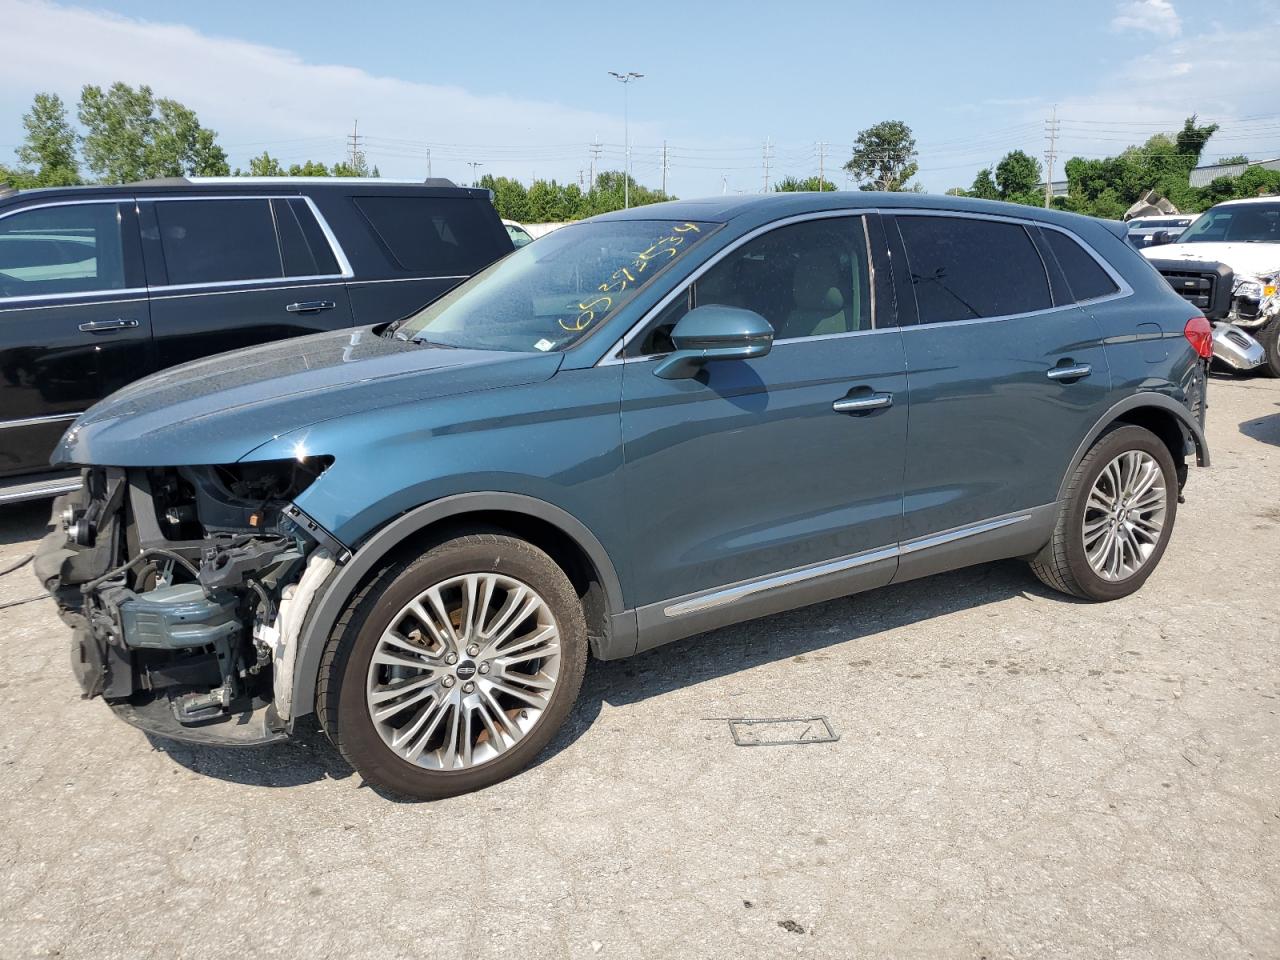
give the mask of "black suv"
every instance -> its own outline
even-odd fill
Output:
[[[407,184],[380,180],[300,178],[191,178],[125,185],[14,191],[0,187],[0,503],[46,496],[76,487],[79,480],[49,473],[49,456],[62,433],[79,414],[116,389],[151,372],[216,353],[293,336],[394,320],[413,312],[513,248],[486,190],[458,188],[445,179]]]

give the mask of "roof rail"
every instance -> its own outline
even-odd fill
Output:
[[[187,185],[193,182],[184,176],[178,176],[176,177],[163,177],[147,179],[128,183],[124,186],[166,186]]]
[[[457,185],[445,178],[428,178],[424,180],[398,179],[375,177],[281,176],[193,176],[188,178],[165,179],[146,182],[150,184],[238,184],[242,185],[290,183],[294,184],[357,183],[394,185],[421,185],[453,188]]]

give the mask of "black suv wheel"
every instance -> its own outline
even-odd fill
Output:
[[[532,761],[564,721],[576,699],[585,667],[587,643],[583,609],[568,578],[546,553],[524,541],[504,535],[477,534],[444,541],[416,559],[392,564],[375,577],[351,603],[332,634],[322,663],[317,708],[325,729],[345,757],[366,780],[408,797],[434,799],[472,791],[509,777]]]

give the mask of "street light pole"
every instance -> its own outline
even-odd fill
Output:
[[[629,142],[628,87],[629,83],[645,75],[635,72],[620,73],[612,71],[607,72],[624,85],[624,209],[629,208],[630,151]]]

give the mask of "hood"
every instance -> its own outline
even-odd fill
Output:
[[[1262,277],[1280,272],[1280,243],[1192,242],[1142,248],[1140,252],[1149,259],[1213,261],[1227,264],[1237,276]]]
[[[65,434],[51,461],[56,465],[157,466],[233,462],[256,447],[284,433],[323,421],[420,400],[542,381],[554,375],[563,357],[557,353],[533,354],[447,348],[378,337],[367,327],[311,335],[210,357],[152,375],[123,388],[84,413]]]

